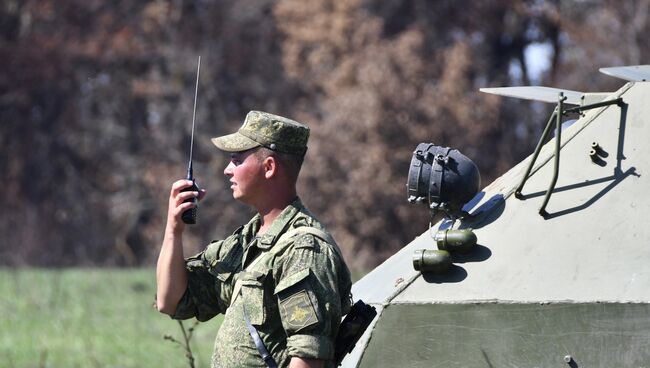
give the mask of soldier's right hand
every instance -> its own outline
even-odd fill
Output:
[[[173,183],[170,193],[167,220],[167,225],[168,229],[176,233],[184,231],[185,225],[181,218],[182,214],[187,210],[197,206],[197,204],[193,201],[187,201],[193,198],[197,198],[200,201],[206,194],[205,188],[198,191],[182,191],[182,190],[192,186],[192,180],[181,179]]]

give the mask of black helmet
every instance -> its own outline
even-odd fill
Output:
[[[428,203],[433,215],[438,211],[443,211],[449,216],[454,218],[462,216],[461,210],[464,204],[473,198],[480,190],[480,173],[474,162],[455,149],[437,146],[431,143],[420,143],[413,153],[408,176],[407,189],[408,202],[413,203]]]

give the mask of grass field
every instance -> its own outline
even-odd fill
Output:
[[[0,269],[0,367],[175,367],[189,367],[181,346],[162,339],[167,333],[182,341],[182,334],[177,322],[157,312],[152,306],[155,292],[155,271],[151,269],[118,270],[114,269],[75,269],[53,270],[27,269]],[[214,338],[221,319],[216,318],[196,327],[191,343],[196,361],[196,367],[208,367]],[[185,327],[191,326],[194,321],[185,321]]]

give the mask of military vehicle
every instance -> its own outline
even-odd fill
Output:
[[[341,366],[348,367],[650,367],[650,218],[650,104],[650,65],[602,68],[603,73],[628,81],[618,91],[610,93],[586,93],[543,87],[486,88],[484,92],[555,103],[556,107],[535,152],[478,193],[458,212],[440,205],[438,193],[410,196],[412,201],[428,203],[432,213],[443,209],[447,215],[386,261],[353,285],[353,296],[375,307],[378,314]],[[431,186],[441,179],[435,161],[446,156],[435,154],[430,163]],[[426,156],[419,145],[413,159]],[[412,210],[421,210],[426,217],[426,205]],[[456,242],[462,246],[455,251]]]

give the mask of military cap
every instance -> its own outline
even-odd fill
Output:
[[[220,150],[228,152],[239,152],[262,146],[281,153],[298,154],[303,155],[307,149],[307,143],[309,135],[309,128],[305,125],[284,117],[260,111],[250,111],[247,115],[243,124],[236,133],[214,138],[211,140]]]

